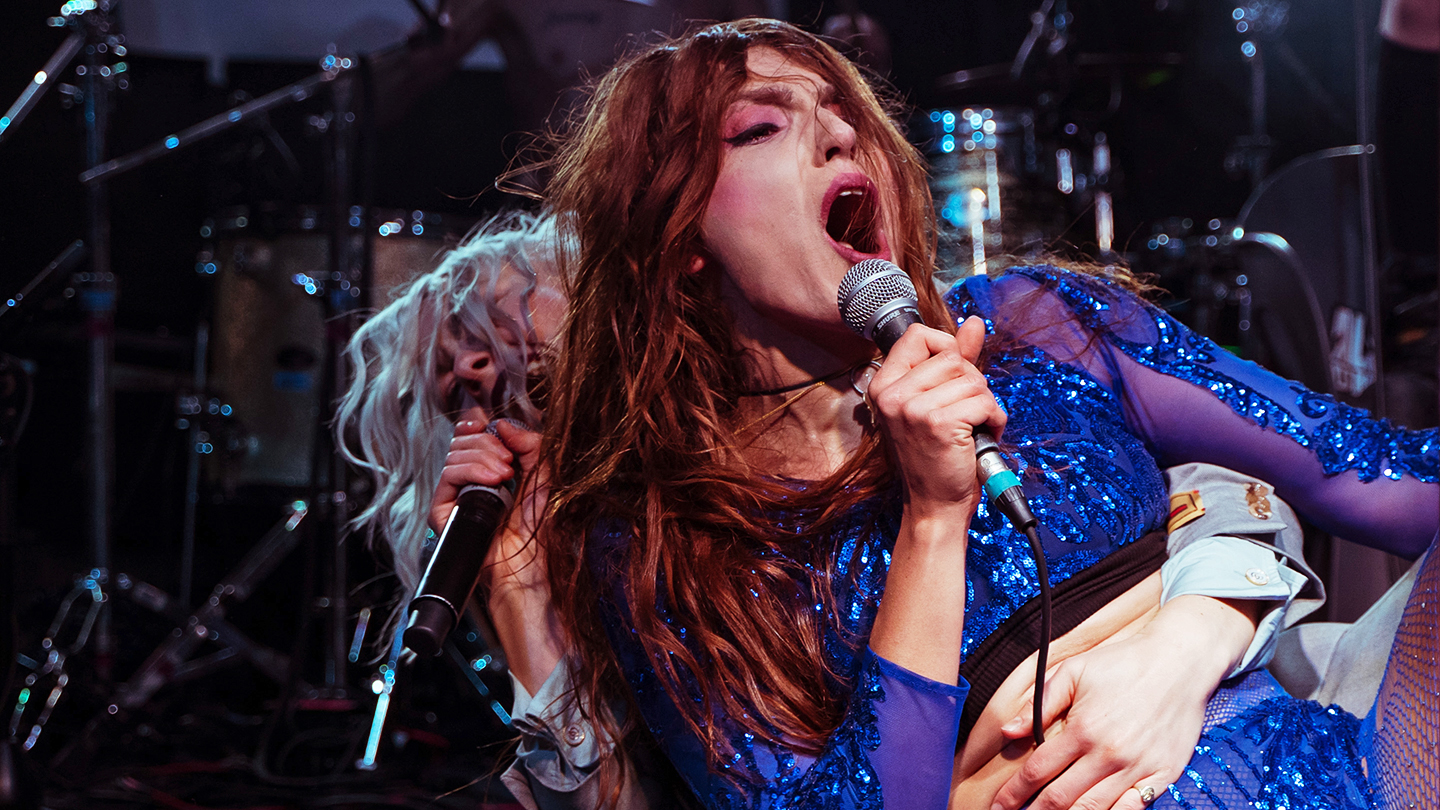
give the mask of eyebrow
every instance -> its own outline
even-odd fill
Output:
[[[799,107],[794,90],[786,84],[777,81],[741,92],[735,101],[769,105],[789,109],[795,109]],[[834,103],[839,95],[838,89],[830,82],[822,82],[818,89],[818,104],[824,106]]]

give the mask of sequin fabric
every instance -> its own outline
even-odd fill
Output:
[[[1408,476],[1430,482],[1440,479],[1440,446],[1435,431],[1408,433],[1292,384],[1277,398],[1272,374],[1264,394],[1249,380],[1262,372],[1191,333],[1162,312],[1100,281],[1045,267],[1014,269],[1009,276],[1060,301],[1045,317],[1065,322],[1039,336],[1013,331],[989,359],[986,376],[1009,419],[1004,438],[1042,528],[1041,538],[1054,586],[1163,524],[1169,499],[1152,451],[1127,419],[1130,395],[1113,358],[1120,353],[1146,369],[1199,386],[1193,397],[1213,397],[1250,422],[1288,437],[1320,460],[1326,475],[1354,469],[1362,480]],[[650,662],[615,608],[610,635],[647,723],[684,778],[708,806],[727,810],[877,808],[883,805],[880,775],[905,771],[893,741],[881,745],[879,731],[903,706],[924,704],[896,691],[928,689],[913,682],[891,683],[889,700],[873,669],[874,657],[861,649],[875,618],[900,521],[901,500],[892,490],[857,506],[829,541],[837,561],[833,621],[840,629],[825,638],[825,653],[845,681],[831,688],[854,689],[845,719],[819,755],[806,756],[764,743],[737,730],[727,733],[733,754],[720,768],[740,779],[713,773],[660,683]],[[1365,807],[1370,798],[1362,778],[1358,783],[1354,717],[1272,694],[1267,683],[1246,681],[1226,691],[1184,780],[1161,800],[1180,807]],[[1039,590],[1027,542],[984,504],[971,524],[967,562],[967,610],[962,655],[967,655]],[[1007,276],[971,279],[954,287],[945,298],[957,319],[978,314],[993,332],[1034,300],[996,291]],[[963,693],[936,683],[925,712],[958,714]],[[614,555],[628,538],[613,531],[591,545],[592,563]],[[1333,787],[1334,803],[1305,803],[1308,787]],[[824,601],[802,591],[795,598],[822,611]],[[891,806],[903,806],[891,782],[883,791]],[[942,729],[929,744],[944,745],[943,722],[926,725]],[[777,515],[777,522],[800,529],[793,516]]]
[[[798,768],[793,757],[782,764],[768,791],[773,795],[763,806],[776,810],[792,808],[796,810],[881,810],[884,806],[880,782],[868,755],[880,745],[874,707],[885,700],[877,660],[867,655],[858,675],[857,684],[846,719],[831,737],[826,747],[807,771]],[[747,810],[760,804],[727,787],[720,787],[714,795],[713,805],[722,810]],[[753,746],[742,755],[744,766],[752,773],[762,773]]]
[[[856,644],[869,631],[882,592],[900,509],[898,491],[891,491],[858,506],[842,521],[836,559],[847,562],[838,572],[834,602],[837,611],[823,647],[835,672],[848,674],[854,686],[845,718],[818,755],[808,756],[764,744],[749,733],[737,732],[729,737],[733,754],[720,764],[721,774],[712,773],[705,767],[705,757],[680,720],[639,643],[622,629],[618,606],[607,606],[616,618],[609,634],[650,728],[684,778],[708,806],[725,810],[882,810],[881,784],[868,755],[880,745],[875,709],[886,701],[877,659]],[[628,539],[624,532],[614,528],[592,546],[592,560],[611,557]],[[798,597],[822,610],[822,602],[803,593]],[[675,623],[664,604],[657,606],[666,622]],[[794,524],[794,516],[780,515],[781,524]],[[957,700],[952,707],[957,717],[960,707]],[[832,688],[852,688],[833,683]]]
[[[1139,363],[1206,389],[1239,414],[1314,451],[1328,475],[1354,469],[1362,481],[1371,481],[1382,475],[1397,480],[1407,474],[1429,483],[1440,481],[1440,430],[1410,431],[1372,417],[1366,412],[1291,382],[1288,401],[1268,396],[1245,382],[1245,363],[1219,348],[1214,342],[1185,328],[1162,311],[1115,290],[1101,280],[1041,266],[1011,269],[1013,273],[1031,278],[1063,299],[1083,325]]]
[[[1254,808],[1301,810],[1367,810],[1376,806],[1363,771],[1357,744],[1359,720],[1340,709],[1283,696],[1266,701],[1223,724],[1203,733],[1192,759],[1177,782],[1158,798],[1152,807],[1203,810]]]
[[[990,368],[991,388],[1010,419],[1004,436],[1039,524],[1052,586],[1059,584],[1124,545],[1163,525],[1167,496],[1163,476],[1141,441],[1125,428],[1120,405],[1112,393],[1082,369],[1060,362],[1034,346],[995,355]],[[1039,594],[1037,570],[1027,542],[1002,516],[984,504],[972,522],[967,557],[967,609],[962,654],[967,656],[1026,601]]]

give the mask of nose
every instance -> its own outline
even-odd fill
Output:
[[[452,371],[477,402],[484,403],[488,401],[490,393],[494,386],[497,372],[495,360],[490,349],[462,349],[456,352]]]
[[[838,158],[849,158],[853,156],[857,140],[857,134],[853,126],[833,110],[823,106],[818,109],[817,118],[817,148],[822,164]]]

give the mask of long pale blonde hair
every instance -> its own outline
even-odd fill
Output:
[[[399,606],[407,603],[422,574],[428,512],[453,432],[454,417],[436,385],[442,331],[487,343],[505,383],[506,412],[538,428],[541,413],[531,398],[526,374],[537,358],[528,303],[521,307],[522,323],[517,323],[498,305],[497,294],[507,273],[521,278],[523,302],[540,283],[554,288],[556,231],[553,217],[518,212],[499,216],[478,227],[461,244],[444,254],[437,267],[396,292],[394,300],[360,326],[345,349],[354,378],[342,397],[334,425],[341,454],[369,480],[373,491],[367,506],[352,520],[352,529],[388,552],[399,581]],[[502,329],[513,335],[529,336],[516,345],[497,334]]]

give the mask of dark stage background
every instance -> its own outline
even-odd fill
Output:
[[[1240,48],[1258,38],[1267,58],[1268,173],[1303,155],[1373,139],[1377,2],[1245,3],[1283,12],[1284,25],[1269,38],[1238,33],[1231,5],[1191,0],[1077,0],[1067,4],[1074,53],[1145,57],[1134,66],[1079,75],[1069,100],[1075,110],[1098,110],[1111,101],[1111,76],[1121,93],[1114,113],[1085,126],[1105,132],[1112,150],[1115,250],[1139,270],[1157,274],[1177,312],[1227,343],[1264,354],[1235,331],[1235,305],[1196,294],[1196,282],[1233,284],[1234,263],[1224,255],[1158,249],[1157,233],[1179,242],[1227,232],[1254,189],[1251,173],[1235,162],[1236,142],[1251,131],[1251,68]],[[350,539],[346,647],[362,606],[376,611],[366,648],[355,662],[340,662],[338,704],[276,711],[286,689],[243,665],[161,692],[149,706],[98,730],[83,727],[105,704],[109,678],[124,678],[167,636],[172,624],[128,600],[114,599],[116,650],[109,677],[90,652],[75,655],[73,681],[32,758],[37,768],[85,733],[103,736],[87,767],[49,776],[48,803],[59,808],[168,804],[147,789],[205,806],[283,805],[292,789],[310,797],[359,791],[354,807],[385,794],[419,802],[463,786],[449,801],[508,801],[491,778],[463,788],[503,759],[505,731],[490,702],[509,705],[505,678],[493,670],[477,683],[449,659],[403,669],[377,774],[345,787],[325,775],[346,770],[370,724],[377,664],[376,631],[394,591],[385,567]],[[217,275],[204,273],[205,228],[239,205],[290,212],[326,203],[322,136],[307,122],[326,108],[319,96],[120,176],[111,184],[112,260],[119,291],[115,347],[115,467],[111,569],[177,595],[191,434],[177,426],[177,395],[190,390],[196,325],[216,322]],[[15,455],[13,586],[20,652],[32,658],[61,600],[92,563],[85,498],[86,323],[72,296],[59,292],[28,309],[34,320],[0,348],[26,362],[34,382],[34,409]],[[361,184],[374,208],[440,216],[431,230],[453,235],[516,199],[493,189],[493,182],[526,144],[526,116],[501,70],[458,70],[410,96],[404,115],[366,130],[371,156]],[[1006,0],[870,2],[857,3],[889,33],[892,83],[920,112],[917,139],[929,138],[923,111],[1033,105],[1036,88],[999,83],[943,88],[948,74],[1011,61],[1030,27],[1031,4]],[[82,117],[52,90],[0,149],[0,293],[11,296],[68,244],[86,235]],[[314,73],[318,59],[231,58],[220,73],[204,60],[137,50],[127,56],[130,89],[116,94],[109,154],[120,156],[223,110]],[[309,487],[236,473],[244,448],[207,454],[198,493],[194,593],[205,595]],[[325,681],[324,610],[315,606],[328,548],[314,538],[289,555],[228,618],[256,642],[293,655],[308,683]],[[9,0],[0,14],[0,103],[9,104],[67,33],[45,25],[55,1]],[[1393,393],[1389,406],[1417,428],[1433,422],[1433,341],[1427,338],[1428,366]],[[1370,575],[1333,591],[1332,617],[1352,619],[1393,573],[1379,556],[1362,558]],[[1059,217],[1073,227],[1046,234],[1056,250],[1096,251],[1087,208]],[[1434,291],[1433,262],[1390,261],[1386,307],[1414,292],[1398,277],[1420,273]],[[848,4],[795,0],[780,6],[792,21],[815,28]],[[1319,199],[1294,219],[1322,221],[1356,200]],[[1368,57],[1359,60],[1370,117],[1357,116],[1357,18]],[[1322,570],[1346,554],[1320,542],[1313,563]],[[1393,259],[1381,208],[1377,260]],[[243,415],[215,435],[244,438]],[[259,756],[285,779],[245,766]],[[485,654],[479,640],[464,651],[471,661]],[[319,14],[311,23],[322,36],[329,21]],[[184,774],[175,762],[205,763]],[[1374,389],[1356,398],[1373,406]],[[1354,276],[1364,262],[1340,270]]]

